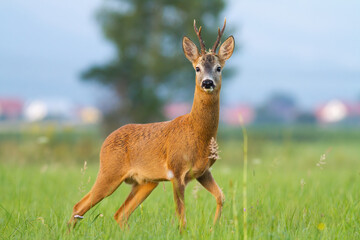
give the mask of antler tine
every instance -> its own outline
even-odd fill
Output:
[[[194,18],[194,29],[199,39],[201,50],[201,54],[205,54],[205,45],[202,39],[201,34],[202,27],[200,25],[199,31],[196,26],[196,21]]]
[[[212,51],[214,53],[215,53],[218,46],[220,42],[222,36],[224,32],[226,25],[226,17],[224,20],[224,24],[222,29],[221,32],[219,27],[218,30],[218,36],[216,41],[213,46]]]

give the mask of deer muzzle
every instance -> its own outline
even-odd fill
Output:
[[[212,92],[214,90],[215,86],[215,84],[213,80],[207,79],[205,80],[203,80],[201,86],[206,92]]]

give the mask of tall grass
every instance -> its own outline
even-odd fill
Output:
[[[241,115],[239,115],[239,120],[241,125],[243,137],[243,234],[244,240],[247,240],[248,233],[247,228],[247,209],[248,211],[247,204],[247,181],[248,161],[247,155],[248,147],[248,139],[246,127],[244,125]]]
[[[178,239],[242,239],[247,231],[247,239],[360,239],[360,224],[358,220],[360,209],[359,193],[360,171],[358,167],[360,160],[360,151],[357,141],[341,132],[337,138],[316,137],[305,140],[296,136],[296,130],[268,130],[262,135],[255,129],[249,128],[244,135],[246,139],[239,148],[241,136],[236,131],[218,140],[221,158],[212,168],[213,175],[226,197],[223,213],[217,226],[212,229],[212,222],[217,204],[210,194],[202,188],[194,191],[197,187],[196,182],[191,182],[185,191],[185,201],[187,220],[187,227],[182,236],[179,234],[171,183],[160,184],[143,204],[131,216],[128,230],[120,230],[113,216],[130,191],[130,187],[124,184],[113,194],[88,212],[75,230],[68,234],[66,224],[71,214],[73,205],[90,189],[96,177],[98,169],[98,153],[102,140],[102,136],[68,130],[65,137],[61,132],[36,132],[21,136],[14,134],[7,137],[0,135],[0,239]],[[245,167],[237,160],[244,159],[247,154],[246,199],[243,194],[241,180],[244,176]],[[246,200],[246,219],[239,217],[243,212]],[[46,137],[48,141],[37,141],[42,136]],[[331,133],[324,133],[328,136],[336,136]],[[88,161],[84,172],[84,161]],[[319,159],[326,152],[326,158]],[[271,135],[280,136],[273,139]]]

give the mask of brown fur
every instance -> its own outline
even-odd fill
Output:
[[[180,226],[185,228],[184,192],[186,184],[192,179],[196,179],[216,198],[217,206],[214,224],[220,216],[224,198],[223,193],[214,180],[209,169],[216,159],[209,159],[210,153],[209,145],[212,138],[216,138],[219,119],[219,97],[221,86],[221,73],[215,71],[218,66],[223,67],[227,59],[231,56],[234,46],[233,37],[229,37],[221,46],[218,54],[210,52],[200,55],[194,43],[184,36],[183,45],[184,52],[195,68],[199,67],[203,70],[197,73],[193,105],[190,113],[179,117],[171,121],[146,124],[131,124],[123,126],[109,135],[104,142],[100,154],[100,169],[95,183],[89,193],[74,206],[72,215],[68,225],[73,227],[78,219],[76,215],[82,216],[92,207],[104,198],[114,192],[123,181],[133,185],[131,193],[114,216],[119,225],[123,226],[131,214],[136,208],[156,187],[160,181],[172,181],[177,213],[180,219]],[[201,82],[205,76],[211,76],[217,85],[212,92],[206,92],[201,86]]]

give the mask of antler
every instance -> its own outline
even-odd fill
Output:
[[[220,42],[220,40],[222,36],[225,29],[226,23],[226,18],[225,18],[223,27],[221,31],[220,32],[220,28],[218,28],[218,36],[216,41],[213,46],[212,51],[214,53],[215,53],[218,46]]]
[[[199,31],[196,26],[196,21],[194,18],[194,29],[199,39],[201,50],[201,54],[205,54],[205,45],[202,39],[201,34],[202,27],[200,25]]]

